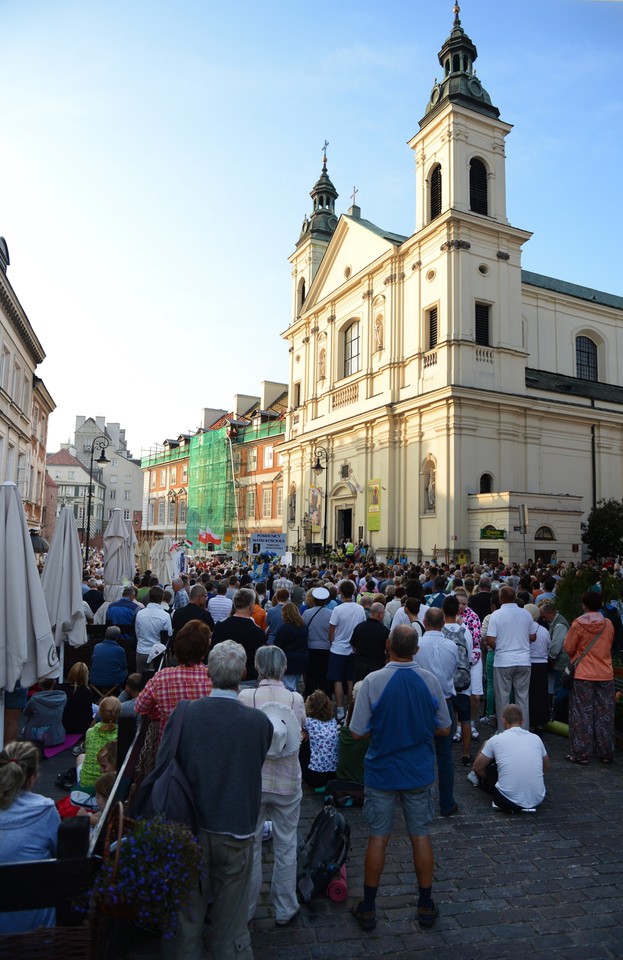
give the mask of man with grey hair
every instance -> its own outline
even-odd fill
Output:
[[[161,956],[167,960],[192,960],[201,955],[203,924],[207,902],[213,897],[211,920],[211,949],[214,960],[252,960],[253,954],[248,927],[248,904],[253,861],[253,845],[259,813],[262,787],[262,766],[272,740],[273,726],[268,716],[258,709],[244,707],[238,700],[238,688],[245,674],[247,655],[243,647],[226,639],[211,651],[208,662],[213,688],[211,695],[186,704],[176,758],[191,787],[199,817],[199,842],[203,854],[201,886],[192,895],[185,911],[178,916],[178,930],[175,939],[162,941]],[[156,763],[172,758],[171,733],[179,704],[165,726]]]
[[[212,640],[213,649],[220,643],[226,639],[233,640],[242,645],[247,653],[247,673],[243,686],[257,686],[257,673],[255,667],[255,655],[259,647],[264,645],[265,639],[264,633],[255,623],[252,618],[252,614],[255,608],[255,591],[247,588],[240,588],[233,596],[233,614],[215,625]]]
[[[262,797],[255,834],[254,857],[248,917],[253,918],[259,897],[262,883],[262,837],[265,819],[272,820],[274,864],[271,885],[271,897],[277,926],[285,926],[299,914],[299,908],[296,891],[297,851],[297,831],[302,793],[301,782],[301,770],[298,753],[301,735],[305,722],[305,706],[300,694],[287,690],[283,681],[287,663],[286,655],[278,646],[260,646],[255,655],[255,665],[259,681],[257,689],[241,690],[238,700],[246,706],[266,709],[270,705],[282,713],[281,719],[285,729],[292,728],[278,755],[274,755],[272,748],[262,767]]]
[[[174,593],[173,602],[173,611],[179,610],[185,607],[189,602],[189,598],[183,580],[179,577],[173,579],[171,585]]]

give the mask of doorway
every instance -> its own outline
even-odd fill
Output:
[[[336,537],[339,542],[345,538],[352,539],[352,508],[339,508],[337,512]]]
[[[499,551],[496,549],[486,548],[481,548],[479,552],[479,562],[488,564],[497,563],[499,558]]]

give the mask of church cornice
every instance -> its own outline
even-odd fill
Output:
[[[12,289],[5,275],[0,275],[0,303],[7,317],[11,322],[16,333],[35,365],[40,363],[45,359],[45,354],[41,345],[36,336],[28,319]]]

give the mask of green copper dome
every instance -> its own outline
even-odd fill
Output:
[[[455,16],[452,30],[437,56],[443,69],[443,80],[435,83],[420,126],[422,126],[449,101],[453,102],[480,113],[497,118],[501,112],[492,103],[489,95],[475,75],[473,64],[477,57],[477,48],[464,32],[459,18],[460,8],[456,3],[454,9]]]
[[[321,174],[310,193],[313,203],[313,210],[310,218],[305,217],[297,246],[306,237],[311,234],[312,237],[329,241],[333,234],[337,225],[337,218],[335,212],[335,204],[338,194],[328,174],[326,151],[323,156],[323,164]]]

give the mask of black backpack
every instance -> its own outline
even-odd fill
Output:
[[[175,711],[173,719],[168,721],[173,724],[171,740],[171,759],[161,761],[150,774],[146,776],[140,785],[131,803],[130,815],[136,819],[150,818],[161,814],[167,819],[188,826],[196,836],[199,828],[198,815],[192,790],[176,758],[177,748],[186,711],[190,701],[180,701]]]
[[[347,858],[350,846],[350,826],[342,814],[337,811],[331,798],[326,798],[324,808],[316,817],[305,841],[299,849],[297,865],[297,891],[301,900],[306,903],[315,895],[324,894],[330,881],[340,870]]]

